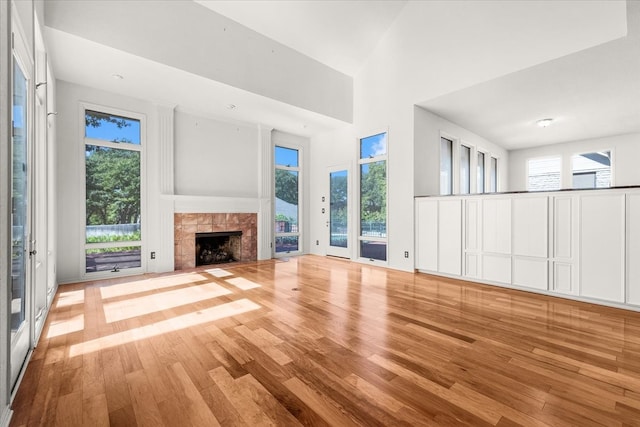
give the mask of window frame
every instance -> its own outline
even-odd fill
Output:
[[[304,187],[303,183],[304,159],[304,149],[302,145],[280,141],[273,141],[272,146],[273,161],[272,168],[273,177],[272,182],[273,186],[272,191],[272,216],[273,220],[271,225],[272,235],[272,258],[278,258],[300,255],[303,253],[304,241],[304,214],[304,196],[303,191]],[[275,231],[276,215],[276,177],[275,179],[276,169],[293,171],[297,171],[298,175],[298,231],[294,233],[279,233]],[[275,151],[276,147],[279,147],[298,151],[298,166],[284,166],[276,164],[276,160]],[[276,252],[276,239],[279,237],[288,237],[295,236],[298,238],[298,249],[294,251]]]
[[[476,152],[476,190],[476,194],[484,194],[488,193],[487,178],[487,157],[490,157],[490,153],[481,149],[477,149]],[[479,168],[482,164],[482,179],[478,179]],[[483,162],[481,164],[479,160],[481,154],[482,156]],[[482,185],[482,191],[478,186]]]
[[[456,194],[456,185],[459,180],[457,176],[459,172],[459,159],[457,155],[459,150],[456,148],[459,143],[458,139],[450,135],[440,131],[439,148],[439,195],[443,196]],[[451,147],[449,159],[450,164],[449,191],[448,193],[443,193],[442,167],[443,153],[443,140],[449,141]]]
[[[389,224],[389,162],[390,134],[388,126],[387,128],[379,129],[364,133],[363,136],[357,138],[356,150],[357,166],[357,175],[356,180],[358,188],[355,200],[357,207],[355,211],[357,228],[356,237],[356,250],[358,262],[367,264],[384,265],[388,265],[389,256],[390,252],[389,247],[389,234],[388,230]],[[385,177],[386,181],[385,202],[386,206],[385,213],[385,224],[386,230],[385,237],[362,236],[362,219],[361,202],[362,196],[361,192],[362,168],[363,164],[377,163],[381,161],[385,161]],[[361,158],[361,140],[381,134],[386,134],[386,147],[385,154],[373,157],[365,158]],[[361,241],[385,242],[385,260],[379,260],[362,256]]]
[[[113,107],[85,102],[79,102],[79,136],[80,145],[79,149],[82,181],[80,199],[81,208],[80,235],[80,268],[79,277],[86,279],[98,279],[102,278],[134,275],[143,273],[147,270],[146,247],[147,232],[146,201],[146,147],[147,143],[146,120],[146,115],[141,113]],[[141,239],[137,241],[127,241],[96,243],[86,243],[86,236],[86,149],[87,145],[140,152],[140,225]],[[104,140],[86,137],[85,130],[85,116],[87,110],[136,120],[140,121],[140,144],[124,143],[115,143]],[[140,246],[141,259],[139,267],[121,269],[117,272],[106,271],[86,272],[86,253],[87,249],[118,247],[122,246]]]
[[[614,148],[608,148],[606,149],[597,149],[572,153],[569,160],[570,168],[569,172],[570,186],[569,188],[574,189],[573,182],[574,170],[573,161],[576,156],[583,156],[581,155],[592,153],[609,152],[610,166],[610,178],[609,187],[597,187],[597,179],[596,182],[596,187],[591,189],[604,188],[610,188],[615,187],[615,167]]]
[[[526,191],[531,192],[556,191],[560,191],[563,187],[563,155],[549,155],[547,156],[530,157],[526,159],[525,177],[526,185]],[[550,160],[553,159],[559,159],[560,170],[559,168],[560,182],[559,187],[560,188],[556,189],[531,190],[529,185],[530,169],[530,162],[533,160]]]
[[[499,177],[500,165],[499,156],[490,155],[489,160],[489,193],[496,193],[500,191],[500,182]],[[495,188],[492,188],[492,181],[494,177],[495,172]],[[493,162],[495,159],[495,170],[493,167]]]
[[[458,145],[458,154],[457,156],[458,160],[457,164],[458,188],[458,194],[465,195],[472,194],[472,187],[473,181],[472,177],[473,163],[474,146],[470,144],[463,141],[460,141]],[[468,149],[469,154],[468,163],[468,192],[463,192],[462,189],[463,184],[462,173],[462,154],[464,149]]]

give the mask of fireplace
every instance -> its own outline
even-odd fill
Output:
[[[196,263],[196,235],[211,235],[215,233],[235,233],[229,237],[232,242],[238,239],[237,246],[233,246],[233,258],[238,261],[255,261],[257,257],[257,213],[174,213],[174,270],[181,270],[193,268],[202,263]],[[241,231],[241,235],[234,234]]]
[[[242,245],[241,241],[242,231],[232,231],[228,232],[217,232],[195,233],[195,246],[196,266],[232,262],[240,260],[242,251],[241,249]]]

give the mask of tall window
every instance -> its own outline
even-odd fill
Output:
[[[485,154],[482,152],[478,152],[477,157],[477,193],[485,193]]]
[[[440,195],[447,195],[452,194],[453,186],[453,142],[447,138],[441,137],[440,162]]]
[[[274,155],[275,163],[275,249],[276,255],[300,251],[299,213],[300,177],[299,150],[291,148],[276,146]]]
[[[360,139],[360,233],[359,237],[360,245],[360,256],[372,260],[387,261],[387,234],[386,230],[387,220],[387,185],[386,170],[387,148],[387,132]]]
[[[528,159],[528,185],[527,189],[530,191],[553,191],[561,189],[561,157],[549,157],[547,158]]]
[[[460,194],[469,194],[470,190],[471,158],[471,148],[462,144],[460,147]]]
[[[498,172],[498,162],[497,158],[493,157],[491,157],[490,162],[490,192],[497,192]]]
[[[602,152],[595,152],[579,154],[574,155],[572,159],[572,172],[573,188],[605,188],[611,186],[611,151],[604,151]]]
[[[85,239],[85,273],[106,272],[117,272],[124,269],[140,268],[142,239],[141,226],[141,161],[142,145],[141,120],[87,109],[85,113],[85,208],[86,216]]]

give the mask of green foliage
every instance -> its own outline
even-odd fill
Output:
[[[137,232],[127,234],[119,235],[106,235],[92,236],[88,236],[85,243],[101,243],[108,242],[131,241],[137,241],[141,240],[141,231],[135,231]]]
[[[275,190],[276,198],[280,199],[288,203],[296,205],[298,204],[298,176],[297,172],[287,171],[289,170],[276,169],[275,174]]]
[[[96,128],[100,127],[104,122],[112,123],[121,129],[130,125],[125,118],[114,116],[104,113],[93,111],[87,110],[85,114],[85,125]]]
[[[331,215],[332,221],[339,220],[347,221],[347,210],[348,186],[347,175],[342,176],[338,176],[332,177],[331,186],[330,203]]]
[[[86,250],[86,254],[94,254],[109,253],[113,253],[129,251],[140,251],[140,246],[125,246],[127,247],[107,248],[100,248],[88,249]]]
[[[123,224],[140,222],[140,153],[136,151],[123,150],[104,147],[87,145],[86,150],[86,225]]]
[[[375,222],[386,222],[386,165],[385,161],[376,162],[362,165],[361,176],[361,220]]]
[[[275,219],[277,221],[282,221],[295,222],[295,219],[287,216],[283,214],[279,213],[280,214],[276,214]]]

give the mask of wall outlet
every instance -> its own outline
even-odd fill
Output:
[[[156,253],[157,252],[154,251],[150,252],[150,259],[156,259]]]
[[[319,243],[319,240],[316,240],[316,244],[318,247]]]
[[[406,251],[404,253],[404,258],[409,258],[409,253],[410,252]]]

